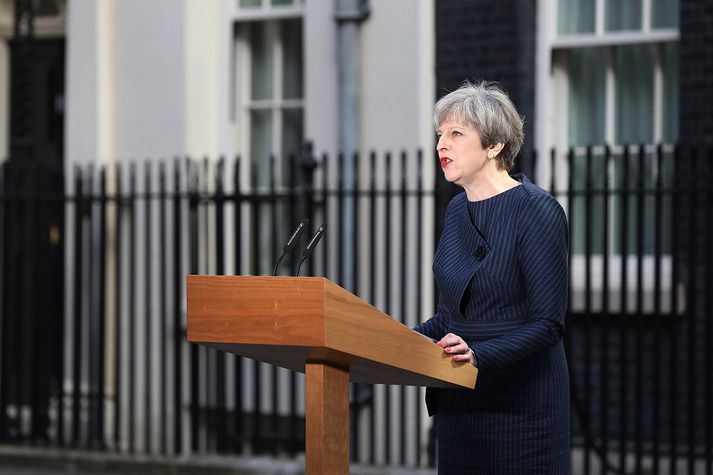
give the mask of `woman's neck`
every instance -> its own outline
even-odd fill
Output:
[[[463,186],[467,196],[468,201],[479,201],[490,198],[521,184],[520,182],[511,177],[505,169],[498,169],[493,165],[492,169],[484,169],[476,178],[473,182]]]

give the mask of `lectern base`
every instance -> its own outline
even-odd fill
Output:
[[[349,444],[348,433],[349,413],[348,398],[349,380],[349,370],[321,362],[313,362],[307,361],[306,367],[306,475],[331,474],[347,475],[349,471]]]

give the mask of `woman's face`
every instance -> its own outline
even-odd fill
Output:
[[[488,160],[489,149],[483,147],[478,132],[471,126],[454,119],[448,119],[441,124],[437,132],[439,137],[437,148],[440,163],[447,181],[463,186],[473,183],[477,180],[478,174],[492,161]]]

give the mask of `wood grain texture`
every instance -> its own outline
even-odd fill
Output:
[[[347,475],[349,471],[349,413],[348,400],[349,374],[348,369],[338,367],[318,362],[307,362],[306,374],[306,471],[308,475],[326,474]]]
[[[188,340],[203,343],[218,349],[305,373],[307,358],[320,359],[351,368],[351,382],[399,384],[441,387],[475,387],[477,371],[472,365],[454,362],[440,347],[327,279],[308,277],[187,276],[188,313]]]
[[[332,282],[327,281],[325,285],[326,297],[326,339],[327,347],[369,361],[377,362],[388,367],[434,379],[444,379],[454,385],[471,388],[475,386],[477,369],[470,364],[453,362],[450,356],[445,354],[442,348]]]
[[[189,319],[188,336],[189,341],[245,343],[267,345],[306,346],[324,346],[324,324],[325,320],[324,297],[324,278],[286,278],[234,276],[187,276],[187,307]]]

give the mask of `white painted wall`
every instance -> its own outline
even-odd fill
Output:
[[[303,29],[304,34],[305,138],[312,141],[316,148],[315,152],[320,153],[324,152],[334,155],[338,148],[338,85],[336,55],[336,23],[334,19],[334,0],[310,0],[305,3],[305,9]]]
[[[413,150],[417,147],[425,147],[430,140],[421,134],[425,123],[430,123],[430,110],[433,104],[434,84],[433,57],[427,53],[432,50],[435,34],[435,24],[422,22],[429,14],[429,7],[433,5],[431,0],[392,0],[385,2],[371,1],[372,14],[362,27],[362,70],[361,83],[362,99],[361,103],[362,115],[360,144],[362,149],[389,150],[396,151],[403,148]],[[430,85],[427,93],[424,85]]]
[[[68,13],[66,150],[67,164],[94,161],[110,162],[116,159],[170,158],[176,155],[215,156],[222,152],[229,152],[228,105],[229,89],[228,72],[229,26],[225,20],[228,2],[203,2],[199,0],[124,0],[118,1],[70,0]]]
[[[231,90],[230,79],[230,49],[232,42],[232,28],[228,20],[231,10],[229,1],[185,0],[184,28],[185,28],[184,60],[185,90],[185,115],[184,126],[186,131],[184,152],[192,156],[207,156],[214,158],[221,154],[233,155],[232,129],[229,122]]]
[[[109,71],[100,70],[112,64],[113,49],[108,32],[100,35],[101,27],[111,27],[112,23],[110,18],[114,1],[96,2],[92,0],[74,0],[68,3],[67,17],[65,120],[65,169],[70,170],[72,164],[114,159],[115,151],[113,145],[113,125],[109,119],[113,118],[114,114],[107,96],[100,100],[100,94],[113,96],[115,91],[101,84],[112,77]]]
[[[184,95],[186,80],[184,73],[184,52],[185,30],[183,3],[172,0],[154,0],[147,2],[140,0],[121,0],[116,7],[116,106],[117,154],[122,158],[169,157],[182,152],[186,133],[184,118],[187,111]]]

